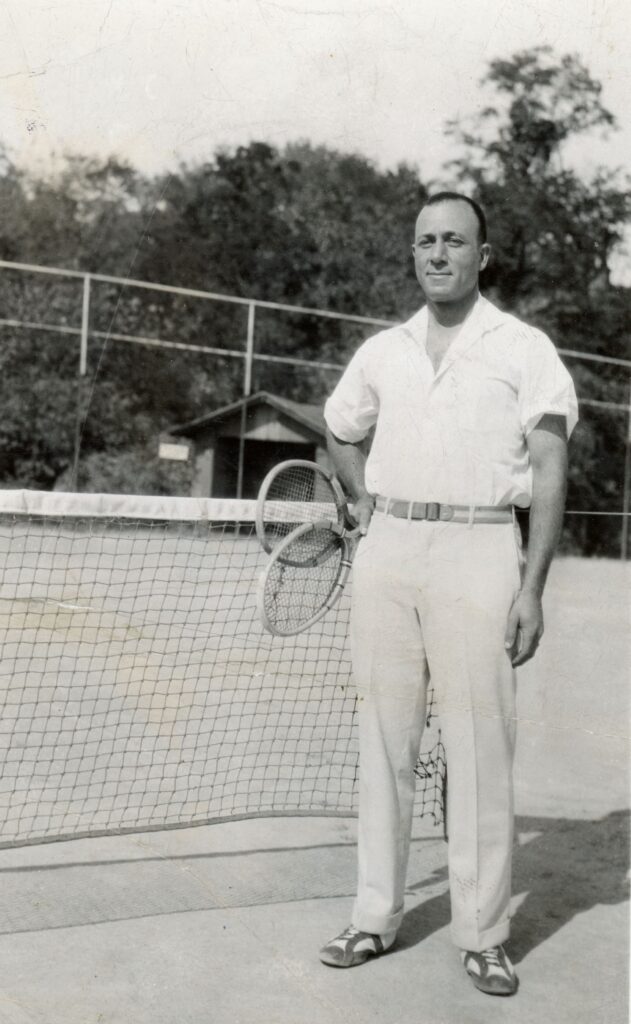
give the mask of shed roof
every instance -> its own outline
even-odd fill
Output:
[[[324,404],[310,404],[293,401],[264,391],[260,391],[248,397],[229,404],[186,423],[169,428],[168,434],[175,436],[181,435],[192,437],[200,430],[213,423],[227,418],[241,411],[244,405],[248,409],[261,404],[265,404],[325,437],[325,423],[323,413]]]

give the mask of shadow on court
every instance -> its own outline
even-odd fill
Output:
[[[615,811],[598,820],[576,820],[560,818],[517,817],[517,832],[527,840],[515,848],[513,864],[513,891],[516,896],[526,893],[513,916],[510,947],[511,957],[517,963],[579,914],[598,906],[620,904],[628,899],[629,833],[629,811]],[[450,912],[448,891],[425,900],[406,914],[399,935],[398,948],[408,948],[421,942],[434,932],[449,924]],[[435,871],[433,877],[407,886],[408,890],[421,893],[426,886],[439,881],[447,882],[447,866]]]
[[[251,820],[188,830],[83,840],[0,852],[0,950],[3,960],[3,982],[0,988],[0,1020],[9,1024],[80,1024],[100,1020],[109,1024],[203,1024],[211,1006],[214,1024],[230,1024],[245,1019],[261,1024],[332,1024],[419,1020],[424,1024],[505,1024],[504,1006],[473,992],[448,937],[449,907],[445,845],[438,830],[429,835],[419,828],[412,842],[407,901],[409,908],[392,954],[356,972],[336,972],[322,966],[317,955],[319,945],[347,923],[356,885],[355,822],[349,819]],[[624,910],[628,814],[619,810],[593,820],[518,816],[514,866],[515,912],[510,950],[519,967],[523,991],[510,1008],[512,1024],[533,1024],[550,1019],[556,1024],[623,1024],[628,1019],[625,982],[628,929]]]
[[[141,838],[126,837],[133,844],[131,856],[82,858],[63,859],[67,851],[55,851],[48,864],[40,847],[36,863],[0,865],[0,935],[151,917],[157,915],[260,906],[354,896],[356,847],[350,842],[282,846],[273,844],[258,849],[159,854]],[[517,962],[579,914],[596,906],[622,903],[627,897],[629,813],[617,810],[598,820],[531,817],[517,817],[516,825],[520,843],[515,846],[513,892],[520,901],[512,923],[511,953]],[[445,844],[435,838],[417,838],[413,842],[407,892],[422,901],[406,913],[399,935],[398,949],[411,948],[450,923]]]
[[[519,830],[538,832],[538,836],[515,853],[514,893],[528,892],[514,917],[511,951],[517,962],[575,917],[598,905],[615,905],[628,900],[629,830],[629,811],[615,811],[596,821],[537,818],[519,818]]]

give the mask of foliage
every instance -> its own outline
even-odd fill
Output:
[[[261,141],[216,153],[205,162],[148,180],[122,161],[72,157],[54,178],[33,178],[0,153],[0,257],[270,301],[392,319],[408,316],[420,303],[409,248],[415,215],[428,190],[412,166],[384,172],[361,156],[295,142],[281,150]],[[88,376],[79,381],[77,329],[81,321],[81,282],[4,271],[0,278],[3,316],[16,321],[54,325],[76,333],[46,333],[34,328],[1,327],[0,382],[4,413],[0,428],[0,486],[69,487],[76,433],[81,439],[81,487],[92,490],[176,492],[187,488],[186,469],[159,463],[155,457],[159,433],[239,397],[244,379],[241,359],[128,344],[123,338],[133,335],[223,349],[244,349],[246,307],[93,281]],[[543,46],[491,62],[484,83],[493,100],[470,121],[448,128],[462,155],[450,165],[457,184],[479,198],[488,211],[494,255],[482,285],[491,298],[547,331],[561,348],[627,357],[631,289],[612,286],[609,273],[630,215],[629,185],[618,173],[601,168],[587,181],[570,168],[566,154],[577,136],[614,129],[614,120],[602,103],[601,88],[575,56],[559,57]],[[574,437],[569,505],[603,511],[621,507],[625,414],[589,406]],[[310,316],[258,310],[256,330],[257,352],[342,364],[367,332],[363,326]],[[336,379],[333,372],[256,361],[254,386],[312,403],[324,397]],[[625,404],[628,383],[615,368],[609,370],[567,357],[581,397]],[[571,548],[600,553],[614,551],[615,533],[578,516],[565,543]]]
[[[458,182],[483,204],[489,218],[494,256],[485,278],[485,287],[500,304],[544,329],[561,349],[584,351],[629,359],[628,331],[631,320],[631,290],[611,285],[609,268],[622,242],[631,214],[630,182],[619,173],[599,168],[588,182],[563,164],[567,145],[580,133],[614,128],[614,119],[601,103],[601,88],[575,56],[556,58],[548,47],[540,47],[515,54],[510,60],[492,60],[483,84],[493,90],[498,102],[482,110],[469,126],[451,124],[450,131],[464,153],[452,166]],[[626,422],[625,412],[585,406],[572,443],[568,506],[572,509],[621,510]],[[623,405],[628,402],[628,373],[567,358],[580,398]],[[569,518],[567,545],[595,554],[611,551],[613,531],[604,530],[602,519]]]
[[[113,450],[93,451],[81,460],[78,482],[79,489],[83,492],[156,495],[171,494],[190,494],[193,473],[191,464],[165,461],[159,458],[153,440],[144,447],[138,446],[120,451]],[[57,481],[57,487],[61,490],[71,490],[73,482],[70,472],[66,471]]]

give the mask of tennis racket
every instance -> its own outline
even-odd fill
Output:
[[[257,595],[258,612],[263,625],[271,633],[281,636],[290,636],[306,630],[324,616],[333,606],[342,594],[351,566],[354,540],[359,530],[348,530],[336,523],[321,520],[313,523],[304,523],[296,527],[279,542],[260,578]]]
[[[263,549],[269,553],[298,526],[310,523],[323,522],[343,528],[347,517],[347,506],[341,487],[332,475],[315,463],[302,460],[290,460],[281,463],[272,469],[264,479],[258,494],[256,513],[256,532]],[[296,553],[290,546],[289,553]]]

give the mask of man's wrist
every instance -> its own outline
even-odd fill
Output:
[[[374,507],[375,500],[375,496],[369,493],[367,490],[364,489],[352,495],[352,503],[356,504],[361,501],[368,499]]]
[[[545,580],[532,580],[524,579],[519,592],[523,596],[534,598],[540,602],[542,599],[545,584]]]

